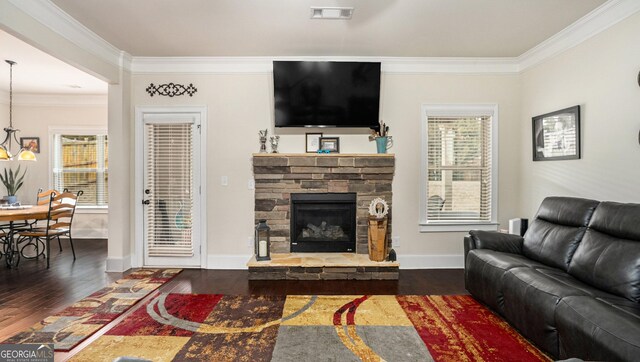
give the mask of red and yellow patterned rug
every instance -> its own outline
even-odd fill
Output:
[[[125,312],[142,299],[181,272],[181,269],[142,269],[132,272],[123,278],[85,298],[60,312],[41,321],[28,329],[13,336],[1,343],[53,343],[56,351],[68,351]]]
[[[110,361],[123,356],[158,361],[436,361],[547,361],[548,357],[539,351],[501,319],[469,296],[239,296],[172,294],[161,294],[137,310],[73,357],[72,361]]]

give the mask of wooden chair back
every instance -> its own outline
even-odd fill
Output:
[[[58,229],[63,228],[70,229],[75,211],[78,199],[84,192],[80,191],[76,194],[69,192],[58,193],[56,194],[52,193],[50,196],[48,217],[47,220],[47,229]]]
[[[44,191],[41,187],[38,191],[36,204],[39,205],[44,205],[49,203],[50,201],[51,195],[56,195],[60,193],[56,189],[52,189]]]

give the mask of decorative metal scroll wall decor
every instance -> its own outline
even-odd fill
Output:
[[[192,85],[191,83],[187,86],[180,84],[171,83],[158,85],[157,86],[150,82],[150,85],[146,88],[146,92],[152,97],[156,94],[170,97],[181,96],[186,93],[190,96],[197,92],[197,88]]]

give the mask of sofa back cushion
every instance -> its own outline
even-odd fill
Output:
[[[566,271],[575,251],[583,237],[590,220],[599,202],[594,200],[565,197],[549,197],[544,199],[536,215],[524,237],[523,248],[523,254],[529,258]]]
[[[578,279],[611,293],[625,297],[636,302],[640,302],[640,204],[624,204],[612,202],[603,202],[596,209],[583,240],[578,247],[570,264],[569,273]]]

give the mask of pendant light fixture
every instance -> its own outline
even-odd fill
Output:
[[[16,133],[20,130],[13,128],[12,120],[12,69],[16,62],[11,60],[4,60],[9,64],[10,68],[9,104],[9,127],[4,128],[6,135],[5,139],[0,145],[0,161],[5,160],[14,160],[13,156],[11,152],[12,140],[14,140],[19,147],[20,143],[17,138]],[[17,158],[18,160],[29,161],[36,161],[36,157],[33,151],[29,148],[22,148],[18,151]]]

